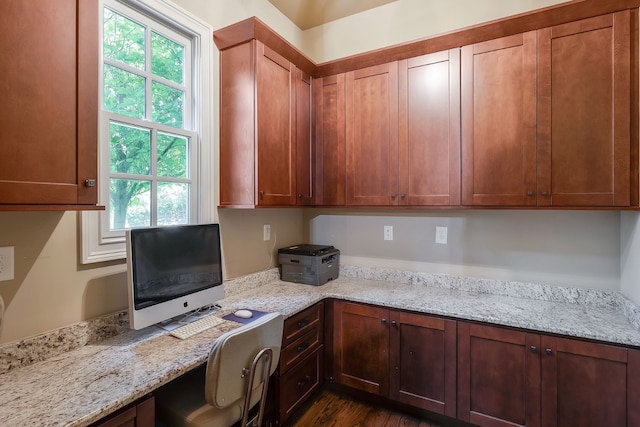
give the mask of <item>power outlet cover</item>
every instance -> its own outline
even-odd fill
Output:
[[[393,226],[384,226],[383,230],[384,236],[384,240],[393,240]]]
[[[435,239],[435,243],[440,244],[447,244],[447,227],[443,226],[437,226],[436,228]]]
[[[0,247],[0,281],[14,280],[14,249],[13,245],[8,247]]]

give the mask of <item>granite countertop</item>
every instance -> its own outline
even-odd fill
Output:
[[[341,278],[321,286],[311,286],[271,280],[256,285],[247,280],[237,284],[225,285],[227,297],[219,302],[223,309],[213,315],[221,317],[239,308],[247,308],[266,311],[280,311],[287,318],[326,297],[367,303],[466,320],[479,321],[624,345],[640,347],[640,330],[635,322],[637,314],[633,305],[617,293],[531,286],[520,287],[500,282],[470,281],[444,276],[382,271],[373,274],[344,268]],[[0,374],[0,426],[82,426],[87,425],[142,397],[189,370],[206,362],[212,341],[227,331],[240,326],[237,322],[223,321],[220,325],[185,340],[180,340],[154,326],[138,331],[129,330],[113,337],[53,356],[45,360]]]

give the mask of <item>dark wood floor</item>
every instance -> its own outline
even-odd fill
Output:
[[[434,422],[419,419],[412,416],[375,407],[329,390],[322,390],[317,394],[302,408],[297,412],[292,421],[287,425],[291,427],[412,427],[442,427]]]

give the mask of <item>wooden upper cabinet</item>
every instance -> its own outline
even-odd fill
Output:
[[[99,32],[98,17],[98,2],[94,0],[63,0],[52,2],[33,0],[5,0],[0,3],[0,73],[0,142],[3,154],[0,158],[0,209],[5,209],[11,205],[29,209],[28,205],[54,209],[91,207],[97,203],[97,152]]]
[[[632,52],[632,23],[635,18],[630,10],[591,18],[468,46],[462,48],[462,205],[565,207],[623,207],[638,204],[638,188],[637,131],[632,130],[638,119],[632,115],[637,97],[637,52]]]
[[[293,75],[295,68],[290,62],[260,42],[256,42],[257,54],[257,109],[256,113],[257,121],[257,149],[258,157],[256,167],[257,171],[256,200],[258,205],[296,205],[296,181],[297,168],[296,159],[296,150],[297,146],[294,141],[294,100]]]
[[[536,32],[530,32],[462,47],[461,95],[462,124],[462,205],[524,206],[535,206],[536,180]]]
[[[347,183],[346,196],[348,205],[394,205],[398,203],[398,77],[397,61],[346,73],[346,167]]]
[[[460,205],[460,49],[450,50],[399,61],[399,205]]]
[[[312,120],[312,77],[296,67],[294,77],[295,109],[295,120],[296,170],[296,188],[297,204],[302,206],[314,204],[313,155]]]
[[[297,134],[306,135],[307,157],[310,152],[310,125],[302,120],[298,129],[296,123],[298,118],[297,105],[302,108],[302,116],[310,110],[304,104],[310,102],[309,93],[301,95],[299,103],[296,98],[296,87],[305,88],[302,76],[289,61],[259,41],[253,40],[221,51],[221,78],[220,205],[231,207],[280,206],[293,206],[297,204],[298,195],[297,176],[303,174],[297,162]],[[311,166],[303,161],[302,165]]]
[[[630,165],[631,87],[632,74],[637,81],[637,74],[631,71],[631,10],[616,13],[538,30],[538,206],[630,206]]]
[[[345,139],[345,73],[314,79],[313,88],[315,123],[315,204],[326,206],[344,206],[346,202],[346,178],[345,173],[346,169],[345,152],[346,148]]]

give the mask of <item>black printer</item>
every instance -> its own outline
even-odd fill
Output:
[[[315,285],[322,285],[331,280],[338,278],[339,274],[339,258],[340,252],[332,246],[315,245],[307,244],[302,244],[278,249],[278,260],[280,268],[280,274],[281,280],[291,282]]]

